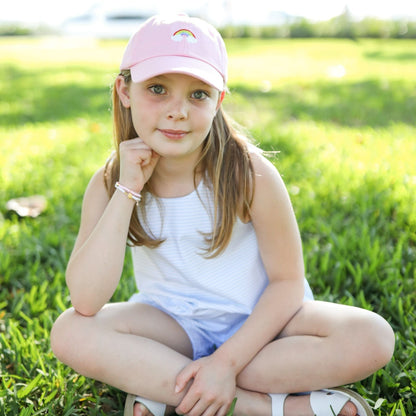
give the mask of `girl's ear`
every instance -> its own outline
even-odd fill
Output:
[[[115,84],[116,89],[120,100],[125,108],[130,108],[130,92],[129,87],[128,83],[127,85],[123,76],[119,75],[116,79]]]
[[[220,107],[224,99],[225,95],[226,92],[224,91],[223,90],[220,94],[218,101],[216,111],[217,109],[217,112]]]

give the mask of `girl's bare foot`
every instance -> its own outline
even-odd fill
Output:
[[[133,411],[134,416],[150,416],[152,415],[149,411],[143,404],[136,402],[134,406],[134,413]]]

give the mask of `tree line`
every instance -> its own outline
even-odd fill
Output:
[[[313,22],[305,18],[288,18],[286,22],[280,24],[263,26],[241,25],[229,25],[219,29],[222,35],[226,38],[347,38],[351,39],[362,38],[381,38],[404,39],[416,39],[416,20],[406,19],[388,20],[371,17],[367,17],[360,20],[355,20],[346,8],[344,13],[331,19],[325,21]]]
[[[389,20],[370,17],[359,20],[354,20],[347,7],[342,14],[326,21],[313,22],[305,18],[297,17],[287,17],[286,21],[280,24],[256,26],[248,24],[242,25],[228,25],[218,28],[224,38],[345,38],[353,39],[362,38],[416,39],[416,20],[408,19],[393,19]],[[41,25],[36,27],[28,27],[12,23],[0,24],[0,36],[39,35],[56,34],[56,30],[52,29],[45,25]]]

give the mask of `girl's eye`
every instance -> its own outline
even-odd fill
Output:
[[[202,100],[208,97],[208,93],[202,90],[198,90],[192,93],[192,98],[193,98],[197,100]]]
[[[149,90],[155,94],[157,95],[164,94],[165,92],[165,88],[161,85],[156,84],[158,85],[153,85],[149,87]]]

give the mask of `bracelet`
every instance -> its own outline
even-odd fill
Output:
[[[137,207],[138,206],[140,201],[141,201],[141,197],[140,193],[137,193],[122,185],[118,182],[115,183],[115,188],[117,189],[126,195],[129,199],[133,199],[136,203]]]

